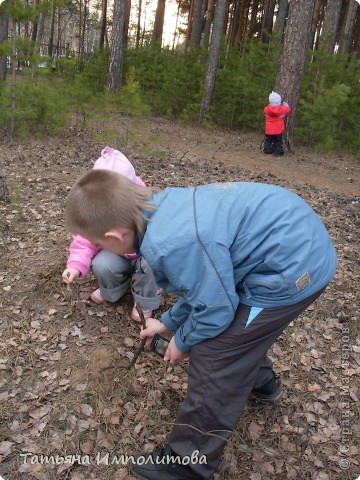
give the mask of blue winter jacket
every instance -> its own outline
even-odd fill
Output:
[[[307,203],[294,193],[277,186],[252,183],[222,183],[190,188],[168,188],[154,195],[152,200],[157,206],[155,211],[149,213],[146,231],[140,246],[141,253],[152,269],[159,286],[180,297],[173,307],[162,315],[161,320],[167,328],[175,332],[175,343],[182,352],[188,352],[193,345],[206,339],[215,337],[224,331],[233,320],[239,302],[252,306],[266,308],[279,307],[296,303],[308,297],[327,285],[335,273],[337,261],[336,253],[327,231],[320,219]]]

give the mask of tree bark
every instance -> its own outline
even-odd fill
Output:
[[[34,21],[33,21],[31,37],[32,42],[36,42],[37,38],[38,27],[39,17],[39,13],[37,17]],[[40,4],[40,0],[35,0],[34,4],[37,6]]]
[[[126,12],[125,21],[124,33],[125,43],[125,49],[126,47],[128,42],[129,26],[131,11],[131,0],[127,0]]]
[[[203,39],[203,44],[204,48],[207,48],[209,44],[211,28],[213,22],[214,14],[214,0],[208,0],[206,13],[205,14],[205,23]]]
[[[54,39],[55,21],[56,11],[56,7],[54,1],[52,4],[51,22],[50,27],[50,31],[48,47],[48,54],[50,58],[51,60],[53,55]]]
[[[259,31],[258,16],[260,0],[252,0],[252,5],[250,23],[248,30],[247,38],[250,39]]]
[[[113,21],[113,25],[110,45],[109,62],[109,68],[108,87],[111,91],[118,92],[123,84],[123,66],[124,60],[125,40],[124,36],[125,30],[125,21],[127,4],[122,0],[114,0]]]
[[[239,26],[240,22],[240,8],[241,0],[234,0],[233,11],[231,28],[229,40],[229,44],[232,48],[235,44],[236,36]]]
[[[275,6],[275,0],[266,0],[264,6],[264,12],[262,26],[262,30],[261,34],[262,40],[263,43],[268,44],[270,40],[273,28],[273,22]]]
[[[158,0],[157,2],[157,6],[154,25],[153,36],[152,38],[153,42],[158,43],[161,45],[163,32],[164,22],[165,12],[165,8],[166,0]]]
[[[190,43],[189,41],[190,46],[199,46],[200,44],[201,39],[202,21],[202,8],[203,0],[194,0],[193,18],[192,22],[192,26],[190,38]]]
[[[288,149],[292,151],[292,139],[298,103],[300,96],[301,87],[304,71],[310,29],[313,16],[314,0],[299,0],[290,2],[288,19],[283,48],[279,64],[275,85],[275,89],[282,97],[282,99],[288,102],[292,110],[287,122],[287,127],[284,136],[285,142]]]
[[[174,30],[173,39],[172,49],[174,50],[175,48],[176,40],[178,32],[178,23],[180,15],[180,2],[179,2],[177,10],[176,21]]]
[[[0,44],[3,43],[7,42],[8,38],[9,18],[7,14],[0,18]],[[0,58],[0,81],[6,81],[6,63],[7,65],[6,55],[5,55],[1,57]]]
[[[353,33],[353,36],[351,42],[351,47],[350,53],[354,52],[356,53],[358,58],[360,57],[360,8],[358,8],[357,11]]]
[[[323,26],[323,30],[322,34],[320,38],[320,47],[322,47],[326,53],[330,55],[334,53],[335,45],[336,34],[338,27],[339,21],[343,0],[329,0],[325,8],[325,13]]]
[[[99,45],[99,49],[102,51],[104,47],[106,29],[107,17],[107,0],[102,0],[102,4],[101,23],[100,30]],[[141,5],[140,8],[141,10]]]
[[[142,4],[142,0],[139,0],[138,5],[137,27],[136,34],[136,49],[138,49],[140,44],[141,26],[141,22]]]
[[[275,26],[274,27],[275,39],[274,41],[276,45],[281,45],[283,42],[285,28],[288,11],[288,7],[289,3],[288,0],[279,0],[278,10],[276,18]]]
[[[359,5],[356,1],[352,0],[348,0],[348,3],[345,20],[342,31],[339,44],[339,51],[342,53],[350,53],[351,49],[351,40],[353,36],[355,24],[356,16]]]
[[[315,49],[315,45],[314,45],[316,37],[316,33],[318,29],[319,23],[321,23],[322,16],[324,3],[324,0],[315,0],[315,3],[313,15],[310,32],[309,34],[308,47],[309,49],[313,50]]]
[[[205,78],[204,95],[201,104],[199,116],[200,119],[204,119],[208,111],[212,99],[212,95],[215,83],[218,66],[221,40],[223,35],[223,30],[226,8],[226,2],[224,1],[218,1],[215,8],[214,22],[212,35],[211,39],[209,56]]]

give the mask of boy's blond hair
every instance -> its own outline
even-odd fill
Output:
[[[149,203],[150,196],[158,190],[137,185],[125,177],[117,173],[106,170],[92,170],[78,179],[71,189],[67,201],[65,213],[66,221],[68,227],[72,233],[95,238],[101,238],[111,229],[120,227],[132,229],[140,234],[144,234],[145,222],[144,213],[155,209],[154,204]]]

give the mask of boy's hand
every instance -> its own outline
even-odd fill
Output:
[[[181,361],[189,357],[189,353],[186,353],[179,350],[176,346],[174,336],[171,340],[169,345],[165,353],[164,360],[166,362],[170,362],[171,365],[175,365]]]
[[[151,342],[154,335],[157,333],[165,336],[171,333],[166,327],[166,326],[157,319],[152,318],[148,318],[147,320],[146,318],[146,329],[142,329],[140,333],[140,337],[143,341],[146,337],[146,347],[150,347]]]
[[[81,272],[76,269],[68,268],[70,269],[65,269],[62,275],[62,277],[63,281],[67,284],[71,284],[74,283],[75,280],[79,278]]]

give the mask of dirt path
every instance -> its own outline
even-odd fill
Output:
[[[186,157],[193,160],[209,160],[215,165],[220,162],[249,170],[249,172],[263,176],[273,175],[286,180],[293,180],[347,195],[359,195],[360,175],[360,162],[351,156],[338,154],[320,152],[304,147],[297,147],[295,153],[279,157],[263,154],[259,149],[264,136],[251,133],[239,133],[231,131],[220,131],[212,129],[184,126],[160,119],[153,119],[151,127],[151,132],[159,137],[161,145],[180,155],[187,152]]]

